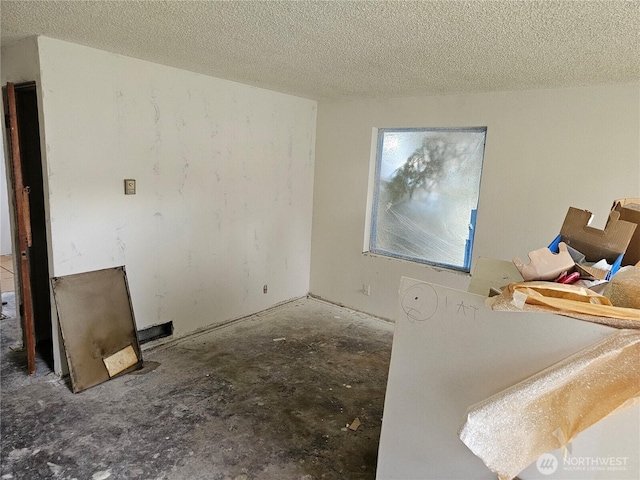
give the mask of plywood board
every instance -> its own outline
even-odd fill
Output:
[[[402,278],[396,315],[396,322],[378,457],[377,478],[381,480],[420,479],[424,480],[495,479],[495,475],[459,439],[458,432],[465,419],[467,408],[592,344],[611,334],[614,330],[609,327],[551,314],[527,312],[496,312],[485,306],[485,297],[407,278]],[[604,419],[606,429],[596,424],[606,436],[595,443],[588,429],[572,443],[574,455],[593,456],[610,452],[612,448],[627,459],[631,473],[637,472],[639,410],[635,407],[627,412]],[[542,477],[535,467],[520,474],[522,480]],[[627,470],[627,477],[590,476],[589,478],[632,478]],[[570,472],[559,470],[558,474],[571,479]],[[608,450],[598,450],[603,445],[610,445]]]
[[[108,380],[113,376],[142,367],[142,357],[137,335],[134,316],[124,266],[54,278],[52,284],[67,359],[74,392],[78,392]],[[127,353],[126,358],[120,358]],[[128,346],[132,351],[126,350]]]

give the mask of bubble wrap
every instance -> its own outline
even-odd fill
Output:
[[[517,384],[469,408],[466,421],[459,434],[462,441],[477,456],[502,480],[512,479],[542,454],[564,446],[579,433],[613,412],[627,402],[640,396],[640,330],[620,330],[614,334]]]

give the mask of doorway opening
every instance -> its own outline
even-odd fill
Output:
[[[46,225],[43,167],[41,153],[36,82],[12,85],[15,102],[15,119],[13,124],[17,133],[10,131],[12,109],[9,105],[8,92],[9,85],[3,89],[5,101],[8,157],[7,182],[14,194],[10,201],[13,205],[14,229],[20,230],[19,222],[26,228],[29,241],[25,245],[19,231],[12,232],[14,240],[13,255],[18,256],[18,265],[25,261],[24,269],[18,268],[16,288],[20,293],[20,304],[17,314],[22,318],[23,339],[26,349],[35,342],[35,350],[40,358],[52,370],[54,369],[49,270]],[[26,338],[29,334],[30,328],[25,328],[25,313],[28,309],[32,312],[33,325],[32,334],[34,338]],[[20,215],[18,202],[23,202],[26,212]],[[28,367],[31,374],[35,372],[35,362]],[[17,150],[19,159],[13,158]],[[17,176],[16,168],[21,169]],[[19,194],[24,198],[18,199]]]

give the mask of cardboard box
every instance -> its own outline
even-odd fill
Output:
[[[622,263],[623,266],[628,265],[634,265],[640,261],[640,198],[628,198],[615,201],[611,209],[620,212],[620,220],[635,223],[637,227],[625,254]]]
[[[613,265],[609,272],[584,265],[576,265],[577,269],[584,275],[590,275],[595,278],[609,280],[619,269],[628,246],[636,229],[637,225],[620,219],[621,212],[614,210],[610,211],[604,230],[588,226],[592,215],[590,211],[570,207],[566,216],[559,235],[549,246],[550,251],[558,253],[558,244],[562,241],[585,255],[586,262],[596,262],[602,259]]]

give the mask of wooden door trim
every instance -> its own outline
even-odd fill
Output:
[[[19,287],[21,291],[21,297],[24,307],[24,314],[22,324],[24,328],[24,338],[27,355],[27,366],[29,374],[35,374],[35,333],[32,300],[29,261],[29,248],[31,244],[31,226],[29,208],[29,187],[25,187],[23,179],[16,105],[15,88],[14,83],[7,83],[6,92],[8,116],[9,122],[8,126],[10,137],[9,147],[13,172],[13,188],[15,200],[15,213],[18,236],[18,242],[20,277]]]

